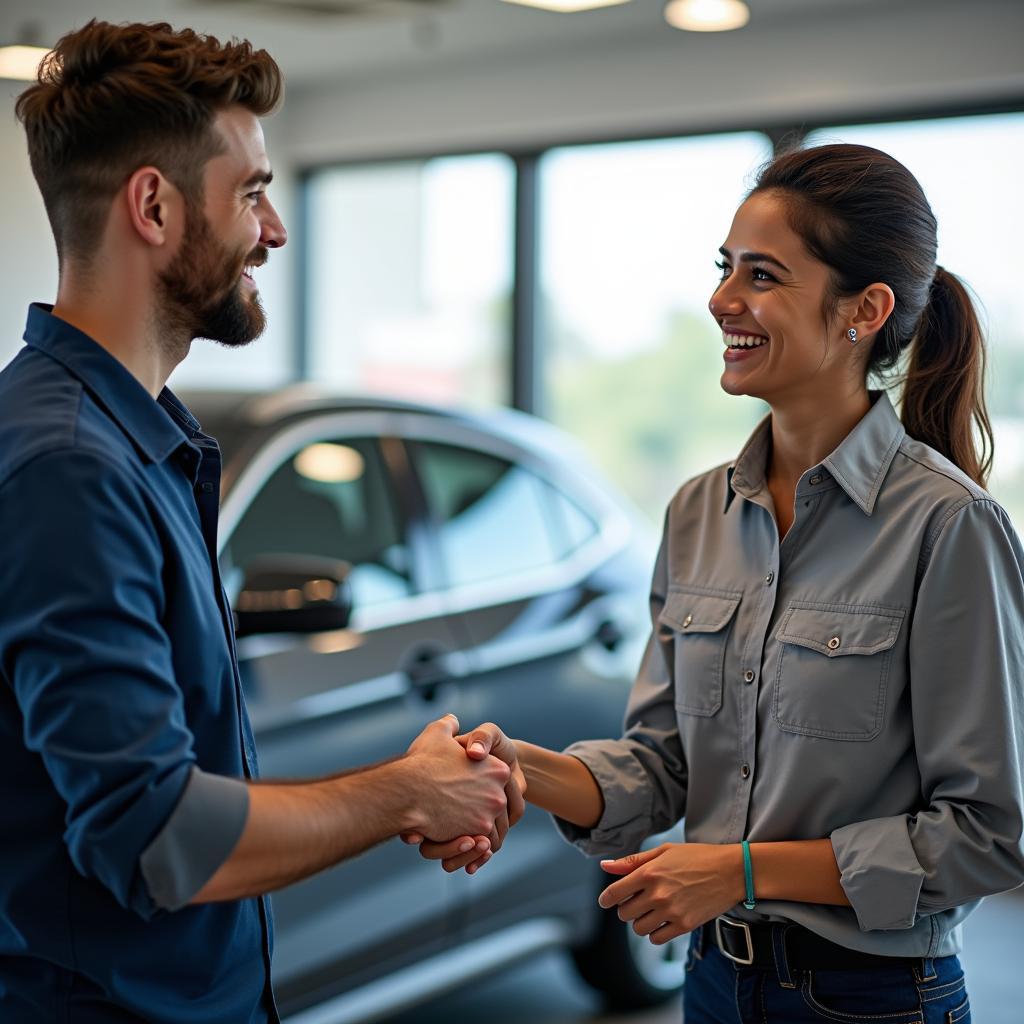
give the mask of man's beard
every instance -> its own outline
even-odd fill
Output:
[[[267,318],[256,292],[244,296],[241,275],[245,266],[263,264],[267,258],[267,248],[259,246],[247,253],[232,252],[217,240],[202,210],[196,204],[188,203],[185,230],[179,251],[170,264],[158,277],[160,327],[171,335],[187,335],[188,342],[196,338],[206,338],[230,347],[245,346],[263,334]]]

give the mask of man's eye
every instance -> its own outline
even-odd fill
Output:
[[[261,196],[264,194],[262,190],[251,192],[246,195],[246,198],[250,200],[255,203],[258,203]]]

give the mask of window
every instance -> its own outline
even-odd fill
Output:
[[[258,556],[286,554],[316,556],[348,562],[352,567],[349,579],[356,609],[398,599],[413,592],[409,552],[403,541],[401,526],[390,492],[389,481],[376,442],[366,439],[345,439],[309,445],[279,467],[262,488],[239,523],[225,549],[226,562],[241,572]]]
[[[1020,200],[1020,166],[1024,159],[1024,113],[828,128],[812,134],[809,144],[840,141],[876,146],[903,162],[919,180],[937,218],[939,234],[938,262],[964,280],[975,291],[987,321],[990,353],[987,391],[995,436],[995,465],[989,489],[1005,504],[1017,524],[1024,524],[1024,319],[1020,316],[1018,240],[1024,236],[1024,205]]]
[[[551,485],[542,484],[551,512],[555,540],[559,556],[564,557],[576,550],[597,533],[598,527],[590,516],[574,501]]]
[[[493,154],[331,169],[314,174],[308,185],[309,218],[307,318],[310,378],[356,391],[399,395],[443,403],[494,405],[510,401],[508,380],[512,285],[514,166],[509,157]]]
[[[713,263],[753,171],[772,154],[768,138],[755,132],[698,138],[554,149],[543,158],[540,169],[540,272],[542,295],[539,340],[543,356],[544,414],[583,441],[608,475],[628,493],[652,520],[660,521],[667,500],[684,479],[734,456],[765,409],[758,401],[727,396],[720,390],[721,338],[706,308],[718,276]]]
[[[438,526],[447,582],[454,587],[513,576],[553,563],[566,547],[557,543],[550,520],[551,511],[545,484],[533,474],[513,464],[489,454],[441,444],[421,443],[414,447],[414,456],[431,512]]]

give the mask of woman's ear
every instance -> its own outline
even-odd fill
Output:
[[[871,339],[884,325],[893,311],[895,304],[895,296],[889,285],[882,283],[874,283],[865,288],[852,302],[847,314],[844,330],[855,329],[858,341]]]

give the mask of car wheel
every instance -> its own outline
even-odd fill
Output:
[[[614,910],[602,913],[598,934],[591,943],[572,952],[577,971],[585,981],[603,994],[611,1007],[624,1010],[650,1007],[666,1001],[681,990],[684,982],[689,935],[684,935],[664,945],[655,946],[645,937],[638,936],[629,925],[620,920]]]

